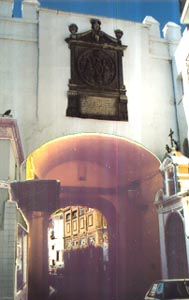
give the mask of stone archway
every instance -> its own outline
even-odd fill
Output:
[[[60,192],[57,203],[50,206],[48,212],[53,213],[52,207],[54,206],[58,209],[67,205],[83,205],[99,209],[107,218],[109,224],[111,240],[110,245],[111,252],[110,269],[112,276],[112,282],[113,286],[111,299],[128,299],[130,300],[140,298],[144,295],[146,289],[152,280],[160,277],[160,262],[159,243],[158,222],[155,208],[153,204],[156,192],[161,188],[161,176],[159,172],[159,168],[160,162],[154,155],[145,148],[138,144],[128,140],[119,137],[94,134],[83,134],[70,136],[58,139],[42,146],[31,154],[28,160],[28,165],[30,165],[30,179],[34,179],[34,184],[40,181],[56,180],[60,181]],[[38,250],[42,258],[43,245]],[[47,217],[40,221],[44,224]],[[31,239],[35,240],[35,231]],[[44,211],[46,200],[44,196]],[[44,233],[41,228],[42,239]]]

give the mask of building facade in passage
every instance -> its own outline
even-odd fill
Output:
[[[102,253],[104,265],[108,260],[108,242],[107,223],[105,217],[98,211],[92,208],[76,206],[77,207],[67,207],[56,212],[51,216],[49,227],[49,240],[48,244],[49,248],[49,269],[51,273],[57,272],[58,268],[64,269],[64,255],[66,251],[75,250],[91,246],[100,247],[102,248]]]

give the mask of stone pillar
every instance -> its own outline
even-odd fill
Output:
[[[177,25],[177,24],[172,22],[168,22],[163,29],[163,34],[165,39],[170,42],[176,42],[178,43],[181,38],[181,26]]]
[[[167,260],[166,253],[165,236],[165,226],[164,228],[165,220],[165,216],[161,213],[158,211],[159,226],[160,242],[161,261],[161,270],[163,278],[168,278],[168,273]]]
[[[29,262],[28,287],[28,300],[38,300],[47,299],[49,290],[48,275],[48,242],[47,233],[49,218],[50,214],[54,212],[59,206],[59,193],[60,183],[55,180],[28,180],[21,182],[15,182],[11,183],[11,191],[12,195],[19,203],[19,207],[23,210],[26,217],[29,223],[29,257],[28,264]]]
[[[29,288],[28,293],[28,299],[31,300],[35,299],[36,300],[47,299],[49,291],[48,274],[48,244],[47,233],[49,217],[49,213],[45,212],[34,211],[34,212],[27,213],[27,218],[29,222],[30,231],[29,236],[29,265],[28,284]]]
[[[13,2],[14,4],[13,0],[0,0],[0,17],[7,17],[11,18],[12,17],[13,9]]]
[[[8,185],[5,189],[6,183],[8,178],[13,179],[15,179],[10,177],[10,170],[12,166],[15,166],[15,163],[11,165],[11,155],[10,157],[11,149],[11,143],[8,139],[6,140],[0,139],[0,151],[1,157],[0,176],[0,228],[3,228],[4,214],[4,206],[9,197],[8,192]],[[3,181],[5,184],[5,186],[2,185]]]
[[[23,1],[22,10],[22,15],[24,19],[37,20],[38,18],[39,3],[37,0],[25,0]]]

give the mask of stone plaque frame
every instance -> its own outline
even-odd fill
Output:
[[[77,33],[78,29],[76,24],[69,25],[70,37],[66,39],[70,49],[71,55],[71,77],[69,81],[68,104],[66,115],[73,117],[113,120],[128,121],[127,103],[126,90],[123,81],[122,56],[126,46],[121,45],[121,38],[124,33],[120,30],[115,30],[116,38],[112,37],[100,30],[101,22],[97,19],[92,19],[91,21],[92,29],[83,33]]]

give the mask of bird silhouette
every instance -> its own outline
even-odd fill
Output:
[[[6,110],[2,115],[2,117],[6,116],[10,116],[11,112],[10,108],[9,110]]]

